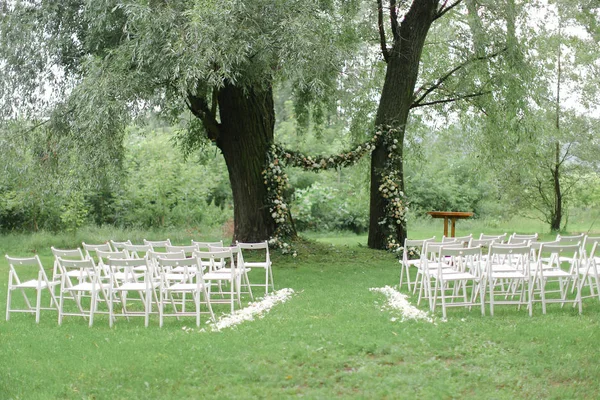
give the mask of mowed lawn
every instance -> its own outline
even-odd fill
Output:
[[[106,316],[98,316],[92,328],[81,318],[66,316],[62,326],[58,326],[56,312],[43,312],[40,324],[36,326],[33,315],[13,315],[10,322],[0,321],[0,399],[113,399],[282,398],[441,398],[597,398],[600,391],[600,301],[586,298],[582,316],[570,306],[549,305],[547,315],[542,315],[540,304],[536,305],[533,318],[511,306],[497,307],[495,317],[482,317],[479,310],[450,309],[447,322],[441,321],[441,310],[435,317],[436,323],[409,320],[402,323],[399,313],[380,310],[386,299],[382,294],[370,292],[369,288],[398,284],[399,264],[389,253],[370,250],[361,245],[363,237],[337,241],[335,245],[311,242],[300,246],[298,258],[274,255],[275,288],[293,288],[297,294],[285,303],[277,305],[263,317],[220,332],[198,332],[191,317],[180,321],[170,317],[163,328],[158,328],[158,317],[153,317],[147,329],[139,317],[128,322],[121,318],[111,330]],[[5,312],[8,265],[3,258],[0,262],[0,309]],[[46,269],[52,266],[49,250],[39,249]],[[258,272],[253,272],[250,277],[256,281]]]

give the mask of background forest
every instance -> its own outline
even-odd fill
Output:
[[[598,111],[598,72],[600,68],[598,14],[593,2],[577,1],[486,2],[484,1],[444,2],[424,45],[419,66],[419,78],[402,140],[403,184],[409,203],[408,228],[425,220],[427,210],[474,211],[476,217],[490,226],[517,216],[541,220],[550,231],[565,230],[574,221],[586,222],[591,230],[596,229],[600,199]],[[111,84],[124,85],[122,93],[137,90],[126,85],[121,70],[106,70],[106,82],[82,82],[82,92],[72,91],[70,101],[78,101],[75,116],[59,112],[71,104],[44,99],[53,116],[32,111],[37,91],[6,94],[16,81],[25,92],[27,78],[14,72],[36,71],[34,64],[15,68],[4,76],[1,97],[6,106],[0,129],[0,144],[3,172],[0,176],[0,231],[74,231],[85,225],[149,229],[171,227],[190,229],[223,227],[229,235],[233,217],[232,191],[222,148],[196,134],[209,128],[195,107],[193,95],[189,111],[179,106],[170,109],[169,94],[148,101],[111,94]],[[373,17],[383,10],[395,18],[408,10],[409,3],[324,3],[316,7],[319,16],[346,23],[345,29],[319,31],[320,40],[337,37],[335,60],[328,60],[305,35],[302,43],[287,39],[316,57],[305,64],[286,53],[297,64],[290,73],[272,80],[275,117],[275,142],[305,154],[322,155],[337,154],[370,137],[386,73],[385,63],[392,54],[385,47],[385,36],[395,40],[397,25],[379,35],[384,50],[381,56]],[[297,230],[366,232],[369,228],[370,164],[365,158],[353,167],[314,173],[288,167],[290,186],[286,194]],[[144,22],[143,8],[121,7],[125,16]],[[14,62],[12,50],[4,45],[1,52],[6,66]],[[52,80],[68,94],[69,88],[61,78],[46,76],[48,86]],[[18,33],[7,17],[1,31],[6,35]],[[94,72],[94,64],[75,64],[76,71]],[[48,21],[63,17],[41,6]],[[12,114],[20,101],[32,107]],[[120,8],[114,8],[110,17],[120,18]],[[4,3],[3,16],[10,16],[10,6]],[[218,76],[225,82],[235,81],[231,76]],[[278,53],[272,56],[279,64],[284,57]],[[125,103],[134,111],[122,111]],[[153,28],[142,24],[140,30]]]

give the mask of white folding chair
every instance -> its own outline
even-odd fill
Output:
[[[424,249],[421,263],[417,265],[417,275],[415,280],[415,284],[413,288],[413,293],[416,293],[418,287],[418,299],[417,303],[419,306],[424,296],[429,303],[430,307],[433,296],[431,284],[432,279],[432,275],[436,273],[438,267],[448,269],[452,267],[446,263],[446,261],[440,257],[441,248],[445,247],[460,248],[464,248],[464,243],[453,241],[444,243],[436,242],[426,242],[424,245]]]
[[[490,308],[490,314],[494,316],[494,307],[497,305],[516,305],[520,308],[522,305],[526,305],[530,316],[532,316],[531,281],[530,268],[530,254],[531,250],[530,245],[517,244],[519,245],[501,244],[492,243],[490,247],[482,276],[484,280],[481,286],[483,300],[488,299]]]
[[[399,288],[402,289],[404,274],[406,274],[407,289],[411,292],[410,268],[413,267],[419,268],[418,266],[421,262],[425,243],[435,241],[435,236],[431,238],[419,240],[420,239],[405,239],[403,248],[402,257],[400,261],[401,267],[399,283]]]
[[[35,314],[36,323],[39,323],[41,310],[57,310],[58,304],[54,292],[54,288],[59,282],[49,280],[38,256],[26,258],[16,258],[6,255],[5,257],[9,265],[9,274],[7,292],[6,317],[7,322],[10,318],[10,313],[31,313]],[[12,301],[12,293],[16,290],[21,291],[25,304],[25,308],[15,307]],[[41,297],[44,290],[48,291],[50,295],[50,307],[41,307]],[[32,307],[32,302],[28,297],[26,290],[35,290],[36,296],[35,307]],[[27,279],[33,276],[37,277],[33,279]]]
[[[183,267],[179,267],[169,268],[165,270],[165,267],[160,267],[158,263],[158,258],[169,259],[179,259],[186,258],[184,251],[173,252],[169,252],[149,251],[148,256],[149,261],[154,264],[155,278],[160,279],[165,277],[170,280],[178,281],[185,277],[185,276],[180,273],[183,271]],[[185,267],[188,269],[194,267]]]
[[[213,304],[220,303],[230,304],[231,313],[234,313],[234,306],[236,301],[241,308],[241,301],[240,290],[238,290],[237,281],[238,274],[234,260],[232,250],[228,249],[229,250],[211,251],[206,252],[200,251],[194,251],[194,257],[198,259],[199,265],[208,265],[208,271],[203,276],[204,281],[207,282],[209,298]],[[219,292],[221,299],[216,299],[211,292],[213,284],[217,285],[221,289],[221,283],[228,283],[229,291],[220,290]],[[225,263],[230,265],[228,273],[222,273],[218,271],[218,265]]]
[[[243,254],[245,267],[249,271],[254,268],[264,269],[265,273],[265,283],[253,284],[250,286],[265,287],[265,294],[269,293],[269,287],[274,291],[274,285],[271,260],[269,250],[268,241],[256,243],[248,243],[236,242]]]
[[[194,257],[190,258],[181,257],[179,258],[164,258],[159,256],[157,259],[157,264],[160,271],[161,280],[160,299],[159,304],[160,310],[159,314],[160,324],[162,328],[164,316],[173,316],[179,318],[181,316],[196,316],[196,325],[200,327],[201,303],[205,303],[209,314],[212,321],[215,322],[215,318],[210,300],[209,290],[204,278],[202,269],[199,263],[199,259]],[[190,294],[194,304],[194,311],[186,311],[186,294]],[[164,306],[167,300],[172,304],[173,312],[165,312]],[[179,295],[179,301],[174,301],[173,295]],[[181,275],[175,279],[174,275]],[[179,302],[179,308],[177,306]]]
[[[582,299],[587,298],[598,298],[600,301],[600,277],[599,273],[600,265],[600,258],[597,254],[600,241],[600,237],[592,237],[586,236],[582,248],[582,253],[581,262],[577,270],[579,277],[579,289]],[[583,289],[587,286],[589,293],[584,293]],[[592,246],[590,252],[586,248],[591,245]],[[574,292],[574,286],[571,291]]]
[[[480,287],[481,277],[480,265],[481,251],[481,247],[473,247],[461,248],[442,246],[440,249],[440,260],[444,260],[444,264],[449,265],[450,269],[439,263],[437,270],[431,276],[435,282],[435,284],[432,295],[431,306],[431,311],[435,312],[438,296],[441,300],[443,318],[447,317],[446,309],[449,307],[470,307],[479,304],[481,308],[482,315],[485,313],[483,300]],[[474,301],[479,295],[479,302]],[[469,288],[472,293],[467,293]]]
[[[99,312],[97,309],[99,299],[104,300],[108,305],[108,294],[109,284],[102,281],[102,275],[100,270],[92,259],[76,260],[68,260],[58,257],[58,264],[61,274],[60,294],[58,312],[58,324],[60,325],[64,316],[80,316],[85,318],[89,318],[89,326],[93,325],[94,314]],[[90,298],[89,310],[86,311],[83,306],[82,293],[88,294]],[[76,310],[66,308],[65,300],[74,300]]]
[[[72,249],[58,249],[54,247],[50,247],[54,257],[52,277],[53,282],[61,282],[61,271],[59,267],[58,259],[60,258],[64,260],[83,260],[86,258],[80,248]],[[70,270],[66,273],[69,273],[71,277],[77,277],[81,276],[77,270]],[[54,287],[58,289],[58,284]]]
[[[134,316],[143,316],[146,328],[149,323],[149,317],[152,312],[152,304],[154,303],[158,312],[160,313],[160,307],[157,292],[160,288],[161,281],[154,279],[154,265],[145,258],[135,258],[115,259],[109,258],[107,263],[111,271],[108,297],[109,301],[110,326],[112,327],[113,321],[115,317],[122,316],[128,318]],[[136,310],[128,309],[129,292],[137,293],[143,305],[143,310]],[[117,314],[114,310],[114,302],[116,298],[121,306],[121,312]],[[141,280],[138,271],[144,271]]]
[[[250,269],[246,268],[244,259],[240,247],[236,245],[236,246],[225,247],[213,246],[209,246],[209,251],[224,251],[231,250],[232,252],[233,258],[235,265],[227,266],[226,263],[217,263],[213,272],[217,272],[226,274],[230,273],[230,269],[234,268],[236,275],[236,280],[237,290],[242,294],[249,294],[251,300],[254,300],[252,289],[248,276]],[[245,292],[242,291],[242,287],[246,288]]]
[[[546,312],[546,305],[549,303],[560,303],[561,307],[566,303],[573,303],[574,306],[578,305],[580,314],[582,311],[582,305],[578,272],[580,261],[580,244],[559,244],[555,242],[543,243],[539,246],[539,251],[536,264],[533,273],[533,283],[541,299],[537,300],[534,296],[533,301],[540,301],[542,304],[542,308],[544,315]],[[576,291],[575,299],[567,299],[568,289],[571,283],[574,283]],[[551,288],[548,284],[554,281],[558,288]],[[558,293],[559,297],[547,297],[552,293]],[[542,257],[542,255],[549,255],[549,257]]]

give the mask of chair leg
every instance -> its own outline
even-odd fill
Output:
[[[39,287],[38,287],[36,292],[36,309],[35,313],[36,317],[36,323],[40,324],[39,323],[40,319],[41,297],[42,289]]]
[[[6,321],[9,321],[10,317],[10,313],[11,297],[12,290],[10,287],[10,283],[7,292],[7,297],[6,316]]]

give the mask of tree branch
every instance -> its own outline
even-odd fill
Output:
[[[393,36],[395,42],[399,40],[400,39],[398,23],[398,18],[396,6],[396,0],[390,0],[390,18],[391,28]]]
[[[537,184],[537,188],[541,198],[544,204],[548,207],[552,207],[552,203],[550,202],[543,189],[543,182],[538,178],[540,177],[536,177]]]
[[[491,54],[473,58],[469,59],[455,67],[446,73],[441,77],[427,89],[423,86],[422,86],[414,93],[413,97],[417,96],[422,90],[426,91],[416,100],[415,100],[411,106],[411,108],[418,107],[427,96],[436,89],[438,88],[457,71],[465,67],[471,63],[477,61],[481,61],[490,59],[497,56],[501,53],[507,49],[505,48],[497,52]]]
[[[446,0],[442,5],[438,11],[433,19],[433,21],[434,21],[441,17],[449,11],[455,7],[463,1],[461,0],[457,0],[453,3],[447,6],[448,0]]]
[[[438,104],[442,104],[456,101],[480,96],[492,93],[491,91],[486,91],[484,92],[472,93],[465,95],[439,100],[429,102],[413,103],[410,107],[410,109]]]
[[[573,142],[569,142],[569,143],[566,150],[565,151],[564,155],[561,159],[558,165],[561,166],[566,160],[569,155],[570,150],[573,144]]]
[[[382,0],[377,0],[378,10],[378,27],[380,39],[380,44],[383,57],[385,62],[387,63],[389,59],[389,51],[387,48],[384,25],[383,16],[383,9]]]
[[[217,121],[215,116],[209,108],[205,98],[196,96],[188,93],[186,104],[188,108],[192,113],[195,116],[201,120],[206,130],[208,138],[214,142],[218,139],[220,132],[220,125]]]

